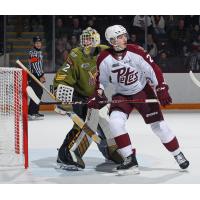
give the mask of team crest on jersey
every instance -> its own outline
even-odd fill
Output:
[[[90,64],[88,63],[83,63],[82,65],[81,63],[81,68],[85,69],[90,67]]]
[[[128,68],[124,67],[119,69],[113,70],[112,71],[113,73],[117,73],[117,79],[118,83],[123,83],[125,85],[130,85],[134,83],[138,80],[138,72],[134,70],[131,70],[131,68]]]

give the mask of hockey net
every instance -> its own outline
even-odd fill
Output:
[[[19,167],[24,166],[26,169],[28,166],[28,124],[27,103],[27,96],[26,92],[27,78],[27,74],[20,69],[16,68],[12,68],[0,67],[0,167]]]

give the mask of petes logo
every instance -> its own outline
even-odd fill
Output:
[[[138,72],[134,70],[131,70],[130,66],[129,68],[124,67],[119,69],[113,70],[112,71],[113,73],[117,73],[117,79],[118,83],[124,83],[124,85],[130,85],[134,83],[138,80]]]

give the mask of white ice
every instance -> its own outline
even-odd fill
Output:
[[[164,111],[164,116],[167,123],[175,133],[179,141],[182,150],[190,162],[190,168],[185,172],[180,172],[179,167],[172,156],[163,146],[158,138],[151,131],[150,127],[144,123],[142,118],[137,112],[133,112],[128,121],[127,126],[133,143],[137,150],[137,155],[141,171],[140,175],[118,176],[111,172],[115,166],[112,164],[106,164],[95,143],[93,143],[88,151],[84,156],[86,167],[83,171],[70,172],[59,169],[56,169],[57,148],[61,145],[65,135],[72,126],[72,121],[66,116],[61,116],[52,112],[45,113],[45,120],[31,121],[29,123],[29,166],[28,170],[11,168],[0,168],[0,183],[68,183],[72,184],[79,183],[105,183],[109,184],[114,183],[132,183],[141,184],[148,183],[152,184],[167,183],[175,183],[179,184],[186,183],[200,183],[200,122],[200,111],[191,111]]]

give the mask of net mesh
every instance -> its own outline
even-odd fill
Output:
[[[0,67],[0,167],[8,166],[12,167],[13,166],[23,166],[25,161],[24,158],[24,143],[23,122],[23,111],[22,107],[23,103],[23,94],[22,89],[23,79],[22,70],[15,68],[8,68]]]

